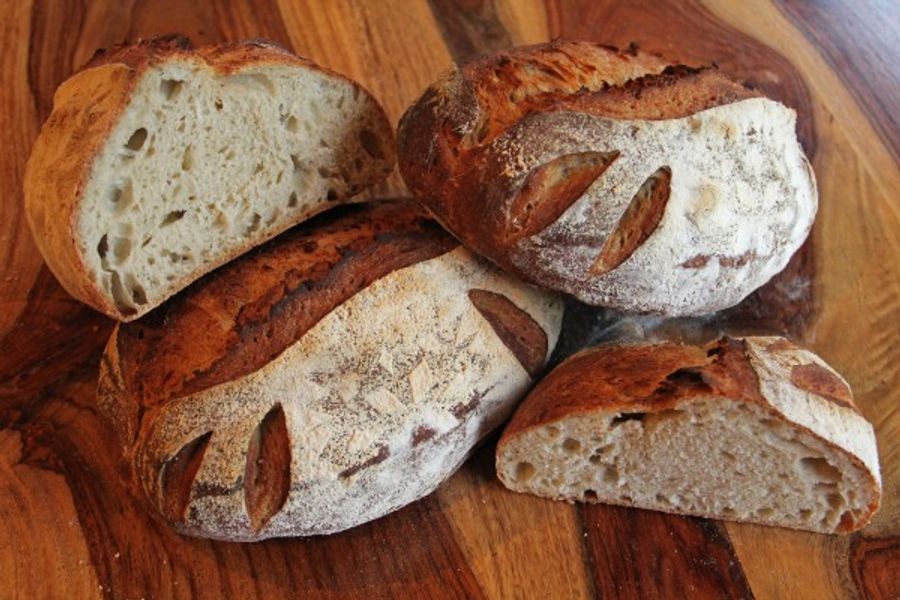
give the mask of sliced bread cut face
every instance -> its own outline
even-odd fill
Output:
[[[873,430],[852,404],[846,383],[816,356],[779,338],[748,338],[744,340],[725,339],[704,349],[667,344],[600,348],[575,356],[552,373],[526,400],[506,430],[497,450],[497,471],[502,482],[512,490],[560,500],[616,504],[670,512],[831,533],[854,531],[869,522],[880,501],[880,478]]]
[[[34,234],[50,268],[73,295],[121,321],[135,319],[216,266],[385,178],[394,166],[393,134],[382,108],[361,86],[268,44],[250,43],[194,51],[176,44],[150,43],[122,48],[96,62],[63,84],[55,97],[54,110],[35,145],[26,180],[26,200]]]

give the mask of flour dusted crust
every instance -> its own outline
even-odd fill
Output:
[[[39,249],[56,277],[74,297],[123,322],[139,317],[205,273],[322,210],[347,200],[360,190],[386,177],[394,165],[393,136],[386,114],[370,94],[354,82],[267,42],[255,41],[193,49],[186,38],[175,36],[121,46],[97,56],[56,90],[53,110],[34,145],[25,176],[26,214]]]
[[[845,533],[867,525],[880,504],[881,482],[873,428],[857,410],[846,382],[816,355],[780,337],[751,337],[740,339],[725,338],[704,346],[683,346],[669,343],[603,346],[574,355],[549,374],[527,397],[507,427],[497,447],[497,468],[500,479],[511,489],[559,499],[620,504],[670,512],[774,525],[830,533]]]
[[[816,181],[796,137],[794,111],[735,84],[714,71],[667,66],[661,59],[633,51],[620,52],[586,43],[556,42],[497,53],[454,71],[435,83],[402,119],[398,136],[401,172],[415,195],[464,243],[506,269],[539,285],[564,291],[589,304],[670,315],[701,315],[734,305],[782,269],[810,232],[817,207]]]
[[[428,494],[461,464],[478,440],[505,420],[533,381],[521,361],[497,333],[497,328],[471,300],[470,290],[489,292],[507,299],[546,333],[545,361],[556,342],[563,310],[557,297],[510,278],[458,245],[436,256],[388,273],[336,306],[276,357],[254,371],[180,397],[142,402],[136,398],[122,359],[122,325],[112,334],[101,369],[100,405],[118,426],[137,479],[153,505],[180,531],[194,535],[233,540],[332,533],[374,519]],[[273,485],[266,475],[248,484],[252,441],[274,410],[283,414],[286,453],[285,479]],[[182,489],[186,502],[173,501],[167,473],[188,463],[197,467]],[[258,492],[281,502],[275,509],[248,509],[253,486],[284,487],[283,500],[271,488]],[[366,249],[356,244],[344,260],[352,261]],[[268,256],[267,247],[237,263]],[[332,231],[355,230],[363,225],[350,222]],[[378,234],[380,241],[393,237],[388,230]],[[189,298],[184,310],[197,310]],[[199,289],[185,295],[202,298]],[[319,252],[328,236],[320,235]],[[165,359],[175,365],[178,356]]]

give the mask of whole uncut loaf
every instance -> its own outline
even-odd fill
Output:
[[[355,83],[273,45],[257,41],[192,49],[185,37],[160,38],[99,52],[84,68],[62,84],[55,94],[53,111],[36,139],[25,177],[26,214],[38,246],[52,272],[73,296],[114,318],[127,322],[145,313],[204,274],[297,223],[353,196],[356,192],[385,178],[394,166],[393,134],[384,112],[371,95]]]
[[[512,490],[558,499],[619,504],[676,513],[765,524],[830,533],[846,533],[867,525],[880,504],[881,484],[874,431],[854,404],[847,383],[816,355],[776,336],[738,339],[726,338],[703,347],[668,344],[607,345],[576,354],[551,372],[524,401],[503,434],[497,449],[497,475]]]
[[[817,207],[815,179],[796,137],[794,111],[724,77],[715,70],[668,65],[663,59],[630,49],[625,51],[583,42],[555,42],[497,52],[454,70],[433,84],[402,118],[398,132],[399,166],[410,189],[457,238],[505,269],[542,286],[567,292],[584,302],[635,311],[677,315],[703,314],[734,305],[781,270],[809,233]]]
[[[557,340],[563,307],[556,295],[515,280],[464,249],[420,209],[409,203],[386,202],[336,209],[290,231],[207,276],[147,316],[115,328],[101,363],[99,405],[117,427],[137,483],[161,515],[183,533],[232,540],[333,533],[384,515],[431,492],[459,466],[479,440],[506,419],[544,365]]]

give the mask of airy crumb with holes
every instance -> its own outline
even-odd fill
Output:
[[[578,353],[551,372],[524,401],[497,444],[497,475],[509,489],[554,499],[618,504],[662,511],[831,533],[853,532],[868,523],[880,504],[881,484],[873,429],[853,404],[846,382],[817,356],[781,338],[752,337],[741,339],[725,338],[702,348],[668,343],[606,346]],[[798,370],[816,377],[796,377]]]
[[[144,314],[200,276],[293,225],[347,199],[386,177],[394,165],[393,132],[383,111],[374,98],[354,83],[274,46],[254,42],[194,50],[178,39],[158,39],[119,48],[101,55],[59,87],[53,111],[34,146],[25,179],[26,207],[34,235],[48,265],[70,293],[114,318],[127,321]],[[71,153],[67,139],[80,139],[79,152]]]

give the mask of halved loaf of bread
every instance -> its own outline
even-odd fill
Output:
[[[669,65],[661,58],[632,50],[620,51],[589,42],[557,42],[504,50],[463,65],[434,83],[403,117],[398,130],[399,168],[410,189],[452,233],[470,248],[526,280],[570,294],[588,304],[670,315],[698,315],[733,306],[781,270],[809,233],[817,207],[816,181],[796,137],[794,111],[712,70]]]
[[[393,134],[385,114],[373,97],[356,83],[268,43],[255,41],[193,50],[185,38],[172,37],[123,46],[99,55],[57,89],[53,110],[35,143],[25,177],[26,213],[36,241],[50,269],[73,296],[120,321],[137,318],[215,267],[387,176],[394,164]]]
[[[544,366],[559,334],[563,306],[558,296],[516,280],[466,250],[419,208],[405,202],[340,207],[292,230],[215,271],[144,318],[115,328],[100,366],[99,405],[116,426],[135,477],[153,506],[180,531],[195,535],[234,540],[331,533],[374,519],[428,494],[457,469],[478,441],[506,420]]]
[[[779,337],[753,337],[741,339],[726,338],[705,347],[682,346],[669,343],[601,347],[577,354],[560,365],[533,390],[505,430],[497,450],[497,473],[507,488],[550,498],[626,505],[669,512],[767,524],[828,533],[850,532],[866,525],[878,507],[882,490],[873,428],[854,406],[847,383],[817,356]]]

